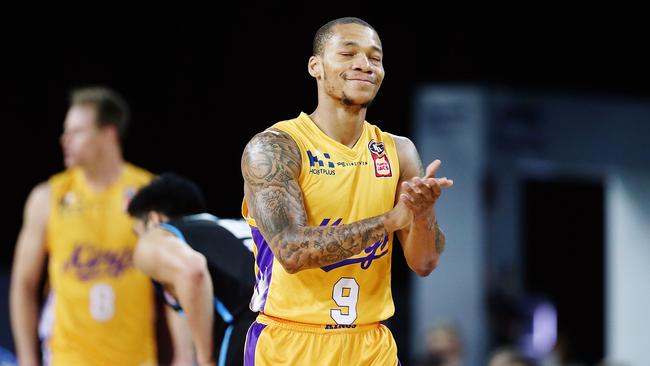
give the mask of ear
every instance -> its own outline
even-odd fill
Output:
[[[147,215],[147,222],[148,224],[153,226],[157,226],[163,222],[162,217],[162,215],[155,211],[150,211]]]
[[[119,141],[120,139],[119,132],[117,126],[113,125],[106,125],[101,128],[104,134],[105,134],[112,140]]]
[[[322,65],[321,58],[318,56],[311,56],[308,62],[308,71],[310,75],[316,79],[321,79],[322,75]]]

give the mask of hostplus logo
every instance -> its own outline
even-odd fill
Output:
[[[307,151],[310,167],[309,173],[316,175],[336,175],[335,165],[330,159],[330,153],[325,153],[321,154],[317,152],[313,153],[309,150]]]

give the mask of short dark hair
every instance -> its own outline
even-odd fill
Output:
[[[130,116],[130,111],[128,105],[123,97],[115,91],[105,86],[92,86],[73,89],[70,93],[70,105],[81,105],[90,104],[96,106],[97,116],[97,124],[101,127],[111,125],[115,126],[118,131],[120,139],[123,141],[126,135],[128,125]]]
[[[204,197],[199,187],[193,182],[188,179],[173,173],[164,173],[155,178],[150,184],[140,189],[132,199],[129,204],[127,210],[132,217],[139,218],[145,218],[150,211],[154,211],[165,215],[172,219],[178,218],[184,216],[206,212],[206,206]]]
[[[333,34],[331,30],[335,25],[342,24],[358,24],[369,28],[376,32],[374,28],[370,24],[363,20],[359,18],[353,17],[344,17],[330,21],[318,29],[314,37],[313,42],[313,55],[322,55],[323,50],[324,46],[327,41]]]

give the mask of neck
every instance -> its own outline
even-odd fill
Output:
[[[90,186],[96,191],[102,191],[119,179],[122,173],[124,166],[124,161],[122,157],[121,152],[119,149],[105,152],[98,157],[93,163],[82,167],[82,169],[85,178]]]
[[[310,116],[316,125],[327,135],[336,141],[351,148],[355,145],[362,133],[367,109],[360,106],[349,106],[335,105],[328,103],[319,103],[316,109]]]

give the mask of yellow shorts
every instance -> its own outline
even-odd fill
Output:
[[[382,324],[378,323],[363,325],[342,326],[320,325],[293,322],[271,317],[260,313],[247,332],[244,366],[307,365],[334,365],[339,366],[346,365],[374,365],[389,366],[400,365],[397,356],[397,347],[390,330]]]

